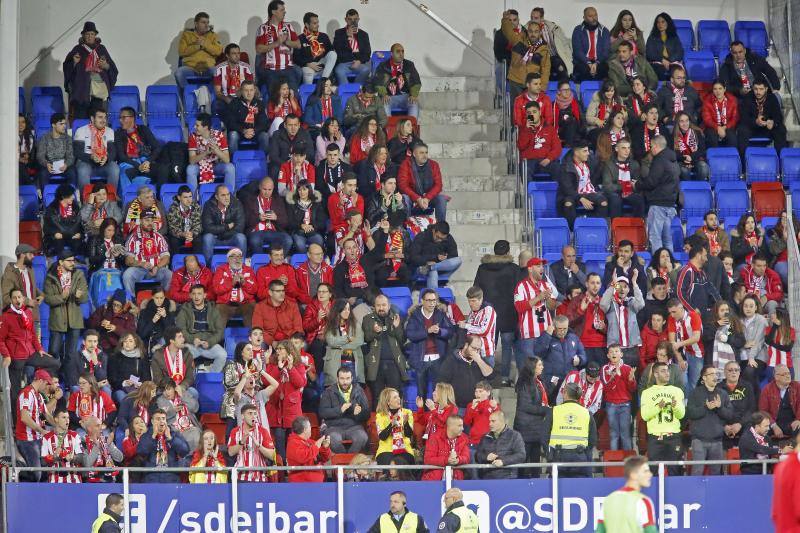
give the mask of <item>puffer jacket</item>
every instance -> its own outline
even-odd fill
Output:
[[[526,456],[525,444],[520,433],[507,426],[496,435],[491,431],[482,438],[478,446],[475,456],[475,462],[479,464],[488,464],[487,455],[494,452],[505,465],[524,463]],[[497,469],[482,469],[478,471],[482,479],[517,479],[517,468],[499,468]]]
[[[225,223],[222,222],[222,216],[217,201],[213,200],[209,200],[204,204],[201,216],[202,226],[203,233],[209,233],[222,240],[231,239],[235,233],[244,233],[245,227],[245,214],[240,201],[232,196],[230,205],[226,208]],[[227,226],[231,223],[235,224],[232,229]]]
[[[504,333],[516,331],[517,325],[517,313],[514,304],[514,293],[517,282],[519,268],[512,255],[502,255],[486,254],[481,259],[481,263],[478,268],[475,276],[474,285],[483,289],[484,300],[491,303],[497,314],[497,327],[499,332]]]
[[[541,443],[542,431],[542,427],[545,418],[551,407],[548,405],[542,405],[542,389],[532,384],[526,383],[518,386],[517,391],[517,399],[516,410],[514,420],[514,429],[520,433],[525,443]]]
[[[71,216],[66,218],[61,217],[59,211],[59,202],[55,199],[45,210],[43,221],[43,238],[45,249],[49,249],[55,239],[55,233],[62,233],[64,240],[70,240],[72,236],[79,233],[83,233],[83,229],[80,214],[80,206],[75,202],[72,207],[73,212]],[[78,245],[82,244],[82,240],[77,240]]]

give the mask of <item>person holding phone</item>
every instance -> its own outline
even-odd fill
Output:
[[[308,418],[304,416],[298,416],[292,423],[292,434],[289,435],[286,447],[286,460],[287,466],[315,466],[324,464],[331,458],[330,441],[330,436],[324,435],[315,440],[311,440],[311,424]],[[311,471],[290,471],[288,478],[289,482],[321,482],[325,480],[325,472],[321,470]]]
[[[337,56],[337,65],[334,70],[337,80],[337,85],[341,86],[349,82],[349,76],[355,76],[354,83],[364,84],[371,74],[371,48],[369,36],[366,32],[359,28],[360,15],[355,9],[349,9],[345,16],[345,27],[335,31],[333,46]]]

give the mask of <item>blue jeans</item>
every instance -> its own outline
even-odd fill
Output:
[[[255,231],[248,234],[247,239],[248,244],[251,254],[256,253],[262,253],[265,242],[271,247],[276,243],[280,244],[284,247],[284,252],[287,256],[291,250],[293,241],[291,236],[284,232],[272,231]]]
[[[696,165],[691,169],[682,165],[680,167],[680,180],[685,181],[689,180],[696,181],[708,181],[710,173],[710,166],[704,161],[698,161]]]
[[[417,368],[416,376],[417,382],[417,395],[424,399],[428,398],[428,386],[429,382],[434,388],[437,382],[438,374],[442,359],[441,356],[439,359],[432,361],[422,361]],[[431,387],[430,393],[434,392]]]
[[[159,282],[162,287],[166,292],[169,288],[172,276],[172,272],[167,267],[159,268],[154,276],[150,274],[148,270],[140,267],[127,267],[123,273],[122,278],[122,282],[125,289],[128,294],[135,299],[136,292],[135,287],[136,283],[140,282],[146,279]]]
[[[416,118],[418,117],[419,109],[418,103],[409,103],[409,95],[404,94],[393,95],[389,95],[390,99],[389,103],[383,104],[388,118],[392,115],[392,108],[399,109],[405,111],[405,114]]]
[[[610,445],[610,450],[629,450],[633,449],[631,433],[631,406],[629,402],[618,404],[606,403],[605,408],[609,423]]]
[[[221,372],[227,360],[227,353],[225,349],[218,344],[211,346],[207,349],[197,347],[190,344],[187,346],[194,359],[200,358],[211,359],[213,362],[208,372]]]
[[[199,73],[191,67],[185,66],[181,66],[176,69],[174,76],[179,90],[179,94],[182,99],[183,97],[183,88],[189,83],[187,78],[191,77],[195,78],[204,77],[212,79],[214,75],[214,69],[211,68],[204,72]]]
[[[92,176],[105,177],[108,184],[112,185],[119,191],[119,179],[120,169],[116,162],[111,161],[107,161],[105,165],[101,166],[83,161],[79,160],[76,164],[78,187],[80,191],[85,185],[89,184]]]
[[[214,163],[214,170],[215,178],[220,175],[224,175],[224,183],[231,193],[232,195],[236,189],[235,168],[232,163]],[[193,191],[198,191],[199,167],[197,164],[189,164],[187,168],[186,182]]]
[[[303,79],[303,84],[309,84],[313,83],[318,74],[322,78],[331,78],[337,59],[337,55],[335,51],[331,50],[325,56],[320,59],[315,61],[318,64],[323,66],[322,70],[318,72],[309,67],[302,67]]]
[[[324,248],[324,238],[319,233],[315,232],[310,234],[295,233],[291,235],[294,242],[294,253],[299,254],[306,254],[309,244],[318,244]]]
[[[429,215],[432,210],[437,221],[446,221],[447,198],[444,195],[440,194],[430,200],[428,210],[419,209],[414,202],[412,202],[409,196],[403,195],[404,202],[406,207],[406,211],[412,216]]]
[[[510,378],[511,364],[513,358],[516,362],[518,373],[524,364],[526,356],[522,349],[516,343],[517,333],[512,331],[512,332],[499,333],[501,349],[500,373],[502,378],[506,379]]]
[[[447,274],[451,274],[457,270],[462,264],[462,259],[459,257],[452,257],[429,266],[427,266],[427,273],[422,272],[427,278],[426,284],[427,288],[436,289],[439,287],[439,273]]]
[[[244,136],[237,131],[230,131],[228,134],[228,140],[229,152],[232,154],[239,150],[239,145],[240,141],[245,140]],[[254,138],[247,141],[256,140],[259,149],[266,154],[268,152],[269,138],[267,132],[261,132],[256,134]]]
[[[77,353],[77,347],[80,336],[80,329],[71,328],[64,332],[57,332],[50,329],[50,334],[48,352],[54,357],[60,360],[63,370],[66,375],[66,367],[69,361],[73,361]],[[66,335],[66,343],[63,341]],[[72,382],[67,385],[74,385]]]
[[[371,73],[371,67],[369,62],[363,63],[354,69],[352,68],[353,62],[344,62],[337,65],[334,70],[337,80],[337,84],[340,88],[343,84],[349,83],[348,74],[355,74],[355,83],[363,84],[367,81]]]
[[[215,246],[222,245],[234,246],[240,249],[246,258],[247,252],[247,240],[243,233],[235,233],[233,236],[226,239],[222,239],[215,235],[210,233],[207,233],[202,235],[202,252],[207,265],[211,265],[211,261],[214,251]]]
[[[41,440],[27,441],[16,440],[17,448],[24,459],[27,466],[32,467],[41,467]],[[29,472],[35,482],[39,482],[42,476],[42,472]]]
[[[779,275],[785,288],[788,283],[788,272],[789,270],[787,261],[781,261],[774,264],[773,268]]]
[[[648,212],[646,221],[650,247],[653,252],[664,246],[673,253],[673,245],[671,231],[671,225],[673,218],[677,215],[675,207],[650,206]]]
[[[266,85],[268,91],[272,90],[272,86],[277,80],[282,78],[286,80],[291,88],[297,93],[303,74],[300,67],[294,65],[282,70],[265,69],[262,65],[256,68],[258,86]],[[261,96],[266,100],[266,95]]]
[[[687,397],[693,389],[697,386],[702,373],[704,362],[703,358],[691,356],[687,356],[688,367],[686,373],[686,387],[685,391]]]

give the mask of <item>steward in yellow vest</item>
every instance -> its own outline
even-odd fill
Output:
[[[549,462],[587,462],[592,460],[592,450],[596,444],[597,434],[595,422],[588,410],[578,402],[582,392],[576,383],[570,383],[565,386],[563,391],[564,403],[556,406],[545,417],[543,441],[548,443],[547,457]],[[559,468],[560,477],[591,477],[591,467],[579,467],[577,468]]]
[[[379,517],[367,532],[370,533],[428,533],[429,531],[422,517],[408,510],[406,504],[406,496],[404,492],[400,491],[396,491],[390,494],[390,510]]]
[[[106,497],[105,507],[103,511],[93,523],[91,533],[121,533],[122,529],[120,525],[124,511],[124,499],[122,495],[113,492]]]
[[[479,533],[479,521],[477,515],[463,504],[463,495],[460,489],[452,488],[445,493],[444,500],[446,509],[438,526],[437,531],[441,533]]]

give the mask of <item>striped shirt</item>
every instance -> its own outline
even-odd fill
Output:
[[[230,434],[228,442],[228,448],[243,443],[236,458],[235,466],[240,467],[264,467],[269,466],[266,459],[257,448],[261,445],[267,448],[275,448],[273,441],[270,434],[266,428],[256,423],[252,429],[248,430],[242,425],[237,426]],[[239,473],[239,481],[260,482],[268,482],[268,471],[248,471]]]
[[[594,383],[589,383],[586,378],[586,370],[573,370],[568,373],[560,388],[556,403],[557,404],[563,403],[563,395],[564,387],[569,383],[575,383],[580,387],[582,394],[579,403],[588,410],[593,415],[599,410],[602,404],[604,388],[602,381],[598,376]]]
[[[236,96],[241,83],[246,80],[253,81],[254,77],[252,69],[248,63],[240,62],[234,67],[227,60],[217,66],[215,72],[213,82],[215,86],[220,86],[222,95],[233,97]]]
[[[258,30],[256,38],[256,46],[261,45],[269,45],[277,41],[280,35],[286,35],[289,41],[297,41],[298,37],[296,33],[287,22],[280,22],[277,26],[272,24],[268,21],[261,25]],[[269,51],[264,54],[264,58],[263,67],[269,70],[283,70],[293,65],[292,56],[292,50],[284,43]]]
[[[791,327],[789,340],[780,338],[780,329],[773,325],[771,325],[765,329],[765,343],[767,348],[768,366],[773,367],[779,364],[792,368],[793,367],[792,354],[792,350],[795,340],[795,330]]]
[[[129,255],[132,255],[137,261],[146,263],[151,266],[156,266],[160,258],[169,254],[169,249],[166,239],[157,231],[144,232],[141,228],[141,226],[137,226],[130,235],[126,243],[126,249]]]
[[[41,438],[40,434],[33,430],[23,423],[21,415],[22,411],[28,411],[34,423],[41,425],[41,421],[47,411],[46,405],[41,394],[35,390],[29,385],[20,392],[18,399],[15,433],[15,437],[17,440],[30,442],[40,440]]]
[[[44,466],[59,466],[67,468],[84,466],[81,464],[75,463],[66,459],[69,454],[77,455],[82,453],[81,440],[76,431],[68,431],[62,435],[58,435],[55,431],[51,431],[43,436],[41,451]],[[49,477],[49,483],[80,483],[81,479],[80,474],[76,473],[58,472],[50,472]],[[60,455],[56,456],[56,449],[61,449]]]
[[[515,307],[518,313],[518,327],[522,339],[538,338],[553,322],[552,316],[546,305],[547,298],[541,301],[533,309],[528,302],[544,290],[549,290],[551,298],[556,299],[559,293],[551,281],[545,278],[534,282],[529,276],[517,285],[514,296]]]
[[[668,333],[675,334],[675,340],[679,342],[687,340],[692,337],[698,331],[702,336],[702,320],[700,314],[693,310],[691,311],[685,311],[682,319],[679,322],[670,316],[668,323]],[[690,356],[702,358],[704,351],[702,343],[698,342],[690,345],[684,346],[683,350],[684,356]]]
[[[490,357],[494,356],[496,346],[495,345],[497,314],[491,305],[485,304],[476,312],[471,311],[465,320],[466,324],[465,328],[468,334],[480,337],[482,341],[482,353],[483,357]]]

